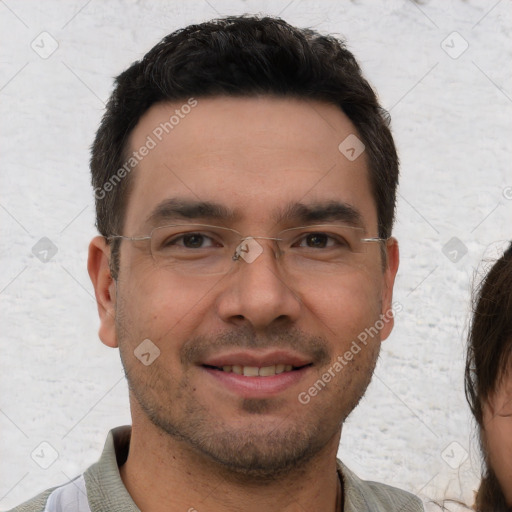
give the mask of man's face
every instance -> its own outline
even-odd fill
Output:
[[[484,438],[490,464],[499,482],[502,489],[508,505],[512,507],[512,369],[508,373],[492,396],[488,404],[484,405],[483,411],[484,413]]]
[[[257,239],[263,251],[253,262],[229,260],[229,271],[211,276],[156,264],[147,242],[121,241],[119,278],[115,290],[115,325],[102,328],[103,342],[119,345],[131,392],[133,414],[148,418],[164,431],[186,443],[194,451],[239,472],[265,476],[287,470],[328,448],[336,450],[341,424],[360,399],[370,380],[382,340],[389,334],[392,322],[387,321],[379,334],[360,345],[360,350],[337,371],[332,368],[338,356],[343,356],[362,332],[374,326],[391,307],[391,291],[398,261],[396,243],[385,245],[391,265],[383,272],[380,243],[368,242],[354,265],[335,273],[315,272],[315,265],[292,271],[276,255],[276,241]],[[237,230],[244,236],[274,237],[282,230],[307,224],[339,224],[341,218],[360,226],[367,237],[378,237],[376,207],[370,190],[366,154],[350,162],[337,146],[356,130],[347,117],[333,105],[287,98],[198,98],[196,106],[174,126],[137,166],[127,209],[123,234],[129,236],[148,235],[154,227],[176,223],[212,224]],[[129,145],[132,151],[146,144],[155,129],[181,107],[182,103],[153,105],[134,129]],[[139,345],[149,338],[161,354],[147,367],[133,354]],[[233,215],[217,217],[205,208],[189,207],[193,203],[215,203]],[[254,368],[281,369],[286,364],[285,372],[269,376],[238,375],[234,370],[254,374]],[[331,378],[306,400],[298,400],[331,368]],[[187,203],[187,212],[176,213],[177,204]]]

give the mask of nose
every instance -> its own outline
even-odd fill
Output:
[[[218,294],[216,306],[218,314],[224,322],[239,324],[249,323],[255,330],[264,329],[273,324],[293,323],[298,320],[301,310],[301,300],[299,294],[293,288],[293,283],[288,280],[285,274],[279,266],[279,261],[276,256],[276,248],[270,240],[261,240],[249,239],[247,244],[241,244],[232,263],[233,267],[226,277],[222,291]]]

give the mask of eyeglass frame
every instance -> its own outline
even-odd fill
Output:
[[[153,233],[157,230],[171,227],[188,226],[219,229],[232,232],[239,236],[240,240],[235,249],[232,259],[234,261],[239,261],[241,254],[241,247],[244,241],[255,239],[261,239],[277,241],[283,240],[282,238],[261,236],[244,236],[238,231],[232,228],[222,226],[198,223],[187,223],[183,224],[169,224],[154,227],[148,235],[140,236],[112,235],[105,237],[108,241],[119,239],[122,240],[139,241],[143,241],[147,240],[152,241]],[[313,228],[326,227],[339,227],[339,225],[331,224],[315,224],[313,225],[299,226],[282,230],[278,234],[288,231]],[[373,237],[360,238],[360,242],[366,243],[377,242],[382,242],[386,243],[391,238]],[[359,227],[346,225],[345,227],[355,229],[364,229]],[[150,247],[151,257],[155,258]]]

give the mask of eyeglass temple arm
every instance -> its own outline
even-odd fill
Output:
[[[389,236],[388,238],[374,237],[370,237],[372,238],[364,238],[360,240],[363,242],[386,242],[389,240]]]
[[[106,240],[120,239],[124,239],[128,240],[137,241],[147,240],[151,239],[151,236],[136,237],[132,237],[121,235],[111,235],[104,238],[108,239]]]

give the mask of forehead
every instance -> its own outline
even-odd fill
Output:
[[[181,198],[194,201],[219,203],[236,212],[240,221],[262,223],[276,217],[276,212],[291,204],[318,204],[336,201],[357,209],[370,224],[377,220],[369,183],[366,156],[364,152],[354,160],[350,160],[339,150],[339,146],[347,137],[357,135],[357,131],[345,114],[336,106],[321,102],[263,96],[244,98],[223,97],[194,99],[154,105],[141,119],[131,134],[130,153],[137,152],[139,162],[132,173],[133,182],[127,208],[125,225],[127,229],[143,228],[152,211],[168,198]]]

